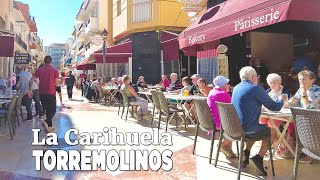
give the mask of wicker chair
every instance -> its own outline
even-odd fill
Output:
[[[294,167],[293,176],[293,180],[297,179],[298,168],[299,164],[299,159],[301,152],[302,152],[311,157],[315,159],[320,160],[320,135],[319,131],[320,127],[320,110],[314,110],[298,108],[291,108],[291,109],[295,123],[296,133],[296,147]]]
[[[160,115],[161,108],[160,101],[158,95],[156,91],[151,91],[153,104],[154,105],[153,108],[153,116],[151,122],[151,126],[152,124],[154,119],[155,113],[155,112],[157,109]],[[159,120],[160,122],[160,119]]]
[[[121,117],[122,119],[124,112],[126,106],[127,108],[126,119],[124,120],[127,120],[127,118],[129,111],[130,106],[133,107],[131,106],[136,106],[138,105],[134,103],[136,102],[130,102],[126,93],[124,90],[119,90],[122,96],[123,103],[123,107]]]
[[[209,163],[211,164],[213,148],[214,144],[215,134],[217,130],[216,127],[216,125],[213,120],[210,110],[206,101],[204,100],[194,100],[196,112],[197,114],[197,120],[198,120],[196,128],[194,143],[193,150],[193,154],[195,154],[197,139],[199,128],[207,132],[210,131],[212,131],[211,143],[210,150],[209,159]]]
[[[15,133],[14,118],[13,119],[14,114],[14,110],[15,110],[17,96],[14,96],[11,100],[11,101],[8,107],[7,112],[5,116],[1,116],[0,118],[4,118],[6,122],[8,125],[9,130],[10,134],[11,140],[13,140],[13,136]]]
[[[16,119],[18,123],[19,126],[19,120],[18,115],[20,112],[20,115],[22,119],[23,122],[23,115],[21,106],[22,102],[23,95],[21,94],[20,94],[17,99],[16,102],[17,100],[15,107],[15,111]]]
[[[222,138],[225,137],[230,140],[233,141],[240,141],[240,152],[242,153],[244,149],[244,142],[251,141],[258,141],[263,139],[267,139],[269,148],[269,152],[271,163],[273,176],[275,176],[273,161],[272,155],[271,146],[270,136],[266,137],[248,138],[241,125],[240,122],[238,115],[234,107],[231,103],[226,103],[216,102],[218,107],[220,119],[221,121],[221,127],[219,141],[218,148],[215,160],[215,168],[217,165],[217,163],[221,146]],[[241,171],[242,155],[239,156],[239,152],[238,154],[239,158],[238,167],[238,175],[237,179],[240,179]]]
[[[166,132],[167,130],[168,124],[169,122],[169,118],[170,120],[176,115],[178,115],[183,121],[185,118],[185,111],[181,109],[177,109],[179,108],[169,106],[167,100],[164,95],[163,92],[156,92],[158,96],[160,104],[161,109],[159,115],[158,129],[160,129],[161,116],[164,111],[167,115],[166,128]],[[177,113],[182,112],[184,117],[183,118]],[[177,119],[176,121],[176,128],[177,126]],[[185,125],[185,130],[186,128],[186,123]],[[171,116],[170,118],[170,114],[172,114]]]

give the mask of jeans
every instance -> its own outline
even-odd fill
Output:
[[[22,99],[22,103],[21,105],[26,107],[27,115],[27,119],[31,119],[32,117],[32,106],[31,108],[32,102],[32,98],[29,98],[28,94],[24,95]]]
[[[47,123],[49,127],[52,127],[52,120],[56,112],[56,96],[54,95],[40,95],[40,99],[43,107],[43,111],[44,110],[46,114],[46,118],[45,122]]]
[[[33,90],[33,95],[32,99],[34,100],[35,104],[36,113],[39,113],[40,116],[44,115],[43,108],[40,102],[39,89],[35,89],[37,90]]]
[[[73,90],[73,85],[67,85],[67,91],[69,100],[70,99],[72,98]]]
[[[148,113],[148,101],[144,99],[139,97],[140,98],[136,98],[135,104],[136,104],[140,107],[137,112],[140,113],[144,115]]]

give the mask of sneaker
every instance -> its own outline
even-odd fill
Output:
[[[226,154],[224,155],[228,158],[236,158],[237,156],[233,153],[232,149],[221,146],[220,151],[221,152],[224,154]]]
[[[141,115],[140,115],[136,113],[134,113],[134,117],[138,120],[141,121],[142,119]]]
[[[307,156],[304,157],[299,159],[299,162],[305,164],[312,164],[313,163],[313,159],[311,157]]]
[[[244,150],[243,153],[244,159],[243,163],[243,167],[246,168],[246,167],[249,163],[249,161],[250,151],[248,150]]]
[[[49,129],[48,125],[44,120],[41,124],[46,135],[47,134],[49,133]]]
[[[48,133],[55,133],[55,128],[51,127],[48,127]]]
[[[263,162],[263,158],[261,156],[257,155],[251,158],[251,159],[255,165],[257,169],[262,176],[267,176],[267,173],[264,169]]]

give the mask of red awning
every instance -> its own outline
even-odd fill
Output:
[[[178,34],[174,33],[175,32],[165,31],[161,31],[160,38],[160,40],[163,52],[163,61],[178,60],[179,58],[179,50]]]
[[[11,34],[3,32],[0,32],[0,57],[13,57],[14,55],[14,38]]]
[[[132,56],[132,43],[131,41],[110,47],[107,48],[106,55],[106,63],[126,63],[128,62],[128,58]],[[94,55],[93,54],[96,63],[103,63],[103,55],[102,50],[95,52]]]
[[[320,0],[248,0],[244,1],[234,0],[229,0],[209,9],[180,34],[179,41],[180,48],[185,51],[198,51],[215,48],[219,44],[218,40],[222,38],[248,31],[258,28],[289,20],[313,21],[318,22],[320,21],[320,13],[319,9],[320,5]]]
[[[96,64],[82,64],[84,65],[80,65],[75,68],[78,70],[96,70]]]

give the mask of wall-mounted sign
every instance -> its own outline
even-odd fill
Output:
[[[222,44],[217,47],[217,51],[220,53],[226,53],[228,51],[228,47]]]
[[[27,53],[16,53],[15,56],[15,64],[29,64],[29,63],[31,60],[31,56]]]

